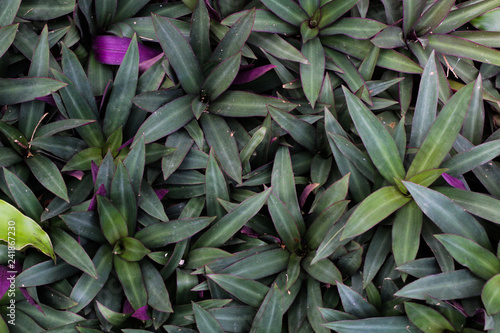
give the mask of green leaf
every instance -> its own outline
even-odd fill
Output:
[[[113,261],[116,274],[121,283],[126,296],[132,307],[136,310],[146,305],[147,303],[147,293],[139,263],[126,261],[117,256],[115,256]]]
[[[402,207],[412,199],[404,195],[394,186],[386,186],[374,192],[363,201],[356,209],[350,217],[346,224],[345,228],[342,234],[341,240],[353,237],[361,234],[368,230],[397,210]]]
[[[426,35],[434,30],[443,20],[449,13],[451,9],[455,2],[454,0],[446,0],[444,1],[436,2],[431,5],[422,15],[417,21],[413,27],[418,37]]]
[[[420,246],[420,238],[419,236],[421,231],[423,219],[423,213],[415,202],[416,201],[411,201],[400,209],[396,213],[392,230],[392,251],[394,255],[394,259],[397,266],[400,266],[415,259]]]
[[[191,248],[194,249],[202,247],[217,247],[223,245],[228,240],[256,214],[261,209],[271,192],[272,188],[268,188],[262,192],[254,195],[241,203],[208,229],[206,232],[201,235],[199,239],[195,242]]]
[[[142,229],[135,234],[135,238],[143,243],[146,247],[151,248],[161,247],[172,243],[176,243],[191,237],[209,225],[214,219],[214,217],[196,217],[198,218],[181,219],[164,222],[155,223]]]
[[[475,84],[465,120],[462,129],[462,135],[470,141],[475,145],[479,145],[481,142],[484,127],[485,115],[483,99],[483,90],[482,77],[478,76]]]
[[[136,262],[141,260],[145,256],[151,252],[150,250],[146,248],[140,241],[131,237],[123,237],[115,244],[113,250],[113,254],[120,256],[124,260],[131,262]]]
[[[136,227],[137,211],[137,205],[136,198],[127,170],[122,162],[118,161],[116,169],[111,185],[109,194],[111,200],[123,217],[128,227],[128,234],[132,235],[135,231]]]
[[[233,254],[223,250],[216,248],[199,248],[194,250],[189,251],[186,259],[185,268],[191,269],[195,269],[203,266],[215,260],[227,257],[232,257]]]
[[[180,130],[173,133],[168,137],[166,142],[166,146],[176,149],[173,153],[162,158],[162,170],[164,179],[168,179],[169,176],[179,167],[190,151],[191,147],[193,144],[193,140],[184,130]],[[207,155],[197,150],[192,151],[200,152],[202,156],[206,156],[207,157],[204,161],[200,163],[202,167],[206,167],[208,158]]]
[[[167,59],[174,70],[184,90],[189,94],[199,94],[203,80],[203,76],[200,65],[197,58],[187,40],[173,23],[169,19],[153,14],[153,22],[158,39]]]
[[[500,204],[499,200],[487,195],[450,187],[437,187],[433,189],[449,198],[469,212],[482,218],[495,223],[500,224]]]
[[[141,270],[144,280],[148,296],[148,304],[153,308],[158,311],[170,313],[173,312],[169,297],[169,295],[162,277],[152,263],[146,260],[140,262]]]
[[[268,207],[273,223],[278,234],[280,238],[290,252],[294,252],[298,247],[301,247],[300,243],[301,241],[301,236],[296,223],[293,218],[289,211],[285,205],[275,194],[271,193],[271,194],[268,198]]]
[[[25,159],[26,163],[34,175],[41,184],[47,189],[65,201],[69,202],[69,199],[67,191],[66,185],[59,170],[55,164],[48,158],[44,156],[39,154],[35,154],[34,156],[29,158]]]
[[[289,252],[281,248],[276,248],[271,250],[263,251],[249,255],[219,271],[217,273],[234,275],[245,278],[254,279],[261,279],[278,273],[282,271],[286,268],[290,254]]]
[[[225,215],[225,211],[219,203],[218,198],[229,201],[229,192],[227,186],[226,181],[222,172],[215,158],[215,154],[212,149],[210,153],[207,167],[205,173],[206,198],[207,214],[210,216],[216,216],[216,221],[223,217]]]
[[[58,281],[62,280],[80,271],[80,270],[64,262],[61,262],[56,265],[53,260],[49,260],[36,264],[25,270],[16,277],[16,284],[20,287],[29,287],[46,285]]]
[[[127,224],[123,217],[117,208],[113,204],[109,199],[103,196],[97,195],[98,212],[99,212],[101,228],[105,237],[110,244],[114,245],[120,238],[128,236]]]
[[[222,328],[218,322],[214,317],[214,316],[204,309],[199,305],[193,302],[192,304],[196,326],[200,332],[213,333],[222,333],[224,332]]]
[[[16,16],[29,20],[48,20],[56,18],[72,12],[75,8],[76,4],[75,0],[52,0],[40,2],[35,0],[29,0],[25,1],[22,1]]]
[[[18,22],[17,24],[7,25],[3,25],[2,23],[2,28],[0,28],[0,56],[1,58],[10,47],[15,38],[19,26]],[[0,21],[2,19],[1,15],[0,17]],[[16,2],[12,2],[13,5]]]
[[[432,169],[438,167],[451,148],[456,138],[461,127],[467,111],[467,107],[473,90],[473,84],[469,84],[453,95],[440,112],[437,118],[429,131],[418,152],[408,170],[406,177],[407,179],[422,171]]]
[[[36,321],[39,325],[45,328],[50,331],[52,329],[58,328],[69,323],[74,323],[83,321],[85,319],[83,317],[74,313],[67,311],[60,311],[46,305],[42,304],[39,305],[40,309],[38,309],[27,301],[16,303],[16,309],[25,314]]]
[[[427,296],[441,300],[448,300],[479,296],[485,281],[475,276],[467,270],[463,269],[454,271],[427,276],[419,279],[405,286],[396,293],[395,296],[400,297],[405,297],[414,299],[425,300]]]
[[[80,244],[72,237],[61,229],[59,228],[53,228],[50,233],[50,236],[53,242],[54,252],[66,262],[69,264],[78,268],[96,279],[98,278],[96,269],[89,256]]]
[[[319,28],[321,29],[329,25],[334,22],[353,7],[355,6],[358,0],[334,0],[329,2],[320,8],[321,13],[321,18],[319,22]]]
[[[272,117],[278,124],[281,127],[291,135],[297,142],[305,147],[310,151],[315,151],[316,144],[315,135],[315,130],[314,126],[278,108],[272,106],[268,106],[269,113]]]
[[[403,0],[403,30],[405,37],[410,33],[410,29],[414,26],[415,22],[419,19],[424,9],[426,2],[422,0]]]
[[[486,283],[481,294],[481,298],[488,314],[492,315],[500,312],[500,304],[499,300],[500,300],[499,294],[500,288],[500,274],[497,274],[489,280]]]
[[[191,110],[191,103],[193,99],[193,95],[186,95],[176,99],[161,107],[146,119],[137,132],[140,135],[136,135],[135,140],[136,140],[142,135],[144,135],[146,144],[153,142],[166,136],[178,130],[190,121],[194,116]]]
[[[450,12],[448,15],[434,31],[434,33],[447,33],[458,28],[463,25],[469,22],[473,18],[483,14],[499,6],[500,2],[497,0],[487,0],[485,1],[477,2],[460,8],[456,10]]]
[[[261,306],[261,304],[269,290],[269,288],[263,284],[254,280],[241,278],[237,276],[224,274],[207,274],[207,278],[215,282],[219,286],[232,295],[240,301],[253,307],[257,308]]]
[[[357,17],[345,17],[335,22],[329,26],[324,28],[319,31],[321,36],[341,34],[346,35],[352,38],[361,39],[368,39],[374,36],[382,30],[386,28],[387,25],[372,19],[361,18]]]
[[[285,111],[292,111],[297,105],[279,98],[258,95],[247,91],[235,91],[231,90],[226,92],[215,101],[210,103],[208,109],[211,113],[227,117],[245,117],[260,116],[264,117],[268,115],[268,110],[267,106],[270,105],[281,109]]]
[[[311,249],[317,249],[322,242],[325,236],[334,224],[336,224],[341,217],[344,213],[347,206],[350,200],[340,200],[323,210],[313,221],[310,225],[305,235],[306,242],[307,246]]]
[[[433,51],[429,57],[420,81],[420,85],[411,128],[410,145],[412,147],[418,148],[420,147],[436,118],[439,89],[438,71],[437,70],[435,52]]]
[[[338,281],[342,281],[342,276],[340,271],[335,266],[330,259],[326,258],[318,261],[313,264],[312,263],[313,256],[311,255],[303,258],[301,265],[304,270],[312,277],[318,281],[326,284],[335,285]]]
[[[193,51],[201,64],[203,64],[207,61],[210,56],[211,51],[210,42],[210,19],[208,11],[206,6],[203,2],[198,1],[193,11],[191,23],[190,28],[189,41]]]
[[[22,0],[12,0],[14,1],[2,2],[0,5],[0,26],[4,27],[8,25],[12,24],[18,11],[21,1]]]
[[[300,316],[305,319],[303,312],[306,312],[308,322],[315,332],[320,333],[326,333],[329,331],[321,325],[325,322],[321,315],[319,308],[323,307],[323,302],[321,289],[320,283],[316,280],[309,276],[307,279],[307,295],[305,305],[306,310],[302,309]]]
[[[91,169],[91,163],[93,160],[95,164],[100,164],[102,160],[102,149],[99,147],[91,147],[93,148],[88,148],[81,151],[74,155],[66,164],[61,171],[66,171],[79,170],[83,171]]]
[[[302,55],[302,53],[291,44],[277,34],[271,34],[259,32],[254,32],[248,37],[248,42],[253,45],[262,48],[266,52],[275,57],[280,59],[307,64],[308,64],[308,60]]]
[[[471,272],[484,279],[487,280],[495,275],[500,273],[500,261],[493,253],[469,239],[458,235],[446,234],[433,236],[440,241],[458,263],[469,268]]]
[[[6,168],[3,168],[4,173],[5,181],[14,200],[20,209],[30,218],[37,222],[40,222],[40,218],[43,211],[43,209],[39,201],[30,188],[26,185],[15,174],[11,172]]]
[[[447,173],[452,176],[456,177],[492,160],[500,154],[500,140],[493,140],[479,145],[453,156],[449,159],[441,164],[441,168],[448,168]]]
[[[250,332],[253,333],[261,333],[274,331],[281,331],[283,312],[282,304],[283,302],[283,295],[281,291],[275,282],[272,286],[260,306],[258,311],[253,320],[252,325]]]
[[[492,249],[485,230],[482,225],[469,214],[461,207],[450,199],[435,191],[413,183],[407,182],[402,182],[408,190],[420,208],[443,232],[455,234],[471,239],[487,249]]]
[[[314,38],[302,45],[301,51],[305,58],[308,60],[309,64],[300,63],[300,74],[302,86],[307,99],[313,108],[319,96],[323,80],[325,68],[325,52],[319,38]]]
[[[132,105],[132,99],[135,95],[136,91],[139,71],[139,53],[137,41],[137,35],[134,35],[115,77],[112,90],[107,105],[103,123],[103,130],[106,136],[110,136],[114,131],[121,127],[124,127],[129,116]]]
[[[272,12],[264,9],[257,9],[253,29],[252,27],[252,32],[261,32],[285,34],[293,34],[297,32],[297,27],[294,26],[282,20]],[[230,26],[234,24],[238,19],[250,11],[248,10],[244,10],[232,14],[224,18],[221,22],[222,25]]]
[[[411,322],[404,316],[397,316],[395,317],[385,317],[371,318],[356,320],[343,320],[324,324],[324,326],[333,330],[339,333],[349,333],[353,332],[366,333],[399,333],[403,332],[416,333],[421,331],[410,323]]]
[[[276,15],[285,21],[293,25],[298,26],[304,21],[308,19],[307,13],[295,2],[291,0],[262,0],[263,4]]]
[[[55,260],[55,256],[50,238],[44,230],[34,221],[20,212],[14,207],[2,200],[0,200],[0,209],[2,212],[0,219],[1,224],[4,226],[0,232],[0,239],[4,240],[8,245],[18,250],[30,245],[38,249]]]
[[[238,73],[240,65],[241,59],[241,51],[221,62],[207,77],[204,82],[202,86],[202,94],[205,93],[207,94],[210,101],[215,101],[223,92],[227,90],[232,83]]]
[[[358,293],[352,289],[345,285],[339,282],[337,286],[344,310],[348,313],[353,315],[359,318],[376,317],[378,314],[378,310]]]
[[[5,105],[15,104],[33,100],[37,97],[42,97],[50,94],[66,86],[66,83],[54,79],[39,77],[34,77],[32,78],[27,77],[23,78],[0,78],[0,104]]]
[[[365,259],[365,264],[363,268],[363,288],[366,288],[368,286],[379,271],[385,261],[387,256],[391,250],[391,234],[388,228],[381,226],[377,228],[368,248]]]
[[[500,51],[482,45],[465,39],[450,35],[432,34],[428,36],[429,45],[438,52],[448,55],[457,56],[455,57],[465,58],[481,62],[498,66],[500,65]]]
[[[345,87],[342,87],[345,95],[350,115],[363,142],[374,164],[385,179],[391,183],[394,183],[394,178],[399,179],[404,179],[404,168],[399,155],[398,149],[392,137],[382,124],[364,104],[361,100],[348,91]]]
[[[230,177],[241,184],[242,180],[241,177],[242,169],[235,138],[231,133],[231,131],[225,120],[221,117],[210,114],[203,114],[200,118],[200,124],[204,132],[208,144],[214,151],[219,160],[222,170]]]
[[[406,42],[403,39],[403,32],[401,28],[396,26],[389,26],[376,35],[375,37],[370,40],[376,46],[383,49],[392,49],[406,46]]]
[[[124,314],[126,313],[122,313],[116,312],[108,308],[102,304],[98,301],[96,301],[96,305],[98,310],[100,314],[105,320],[107,322],[112,325],[120,325],[132,315],[130,313]]]
[[[98,278],[96,279],[86,274],[82,274],[72,289],[70,297],[79,304],[69,310],[76,313],[81,311],[85,307],[95,298],[102,288],[107,280],[112,268],[112,255],[111,246],[107,245],[102,245],[94,256],[93,261],[97,274]]]
[[[423,171],[411,177],[408,181],[422,186],[427,187],[431,185],[435,181],[444,173],[447,172],[447,169],[433,169],[429,170]]]
[[[139,200],[138,204],[140,208],[150,215],[162,221],[168,221],[168,218],[165,212],[163,205],[159,199],[157,195],[153,189],[150,184],[144,181],[141,185]]]

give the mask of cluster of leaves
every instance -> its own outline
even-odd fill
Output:
[[[16,0],[0,2],[0,240],[0,331],[5,332],[319,332],[500,332],[500,164],[499,95],[500,79],[500,0],[381,0],[190,0],[161,2],[145,0]],[[8,306],[16,299],[16,325],[11,325]],[[11,271],[17,271],[15,297],[9,291]]]

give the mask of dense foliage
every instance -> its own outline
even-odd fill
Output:
[[[172,1],[128,0],[11,0],[0,2],[0,297],[0,332],[126,332],[381,332],[500,332],[500,92],[500,0],[194,0]]]

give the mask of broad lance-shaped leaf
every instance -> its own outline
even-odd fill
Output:
[[[422,332],[417,328],[404,316],[396,316],[394,317],[379,317],[354,320],[343,320],[331,322],[324,324],[324,326],[339,333],[350,333],[354,332],[363,333],[399,333],[404,332],[413,333]]]
[[[441,193],[462,207],[470,213],[492,222],[500,224],[500,202],[499,200],[485,194],[473,192],[456,188],[446,187],[437,187],[433,189]]]
[[[497,274],[485,283],[481,296],[481,298],[488,314],[492,315],[500,313],[500,274]]]
[[[449,13],[451,8],[454,4],[456,0],[446,0],[438,2],[434,2],[422,15],[415,24],[413,28],[418,36],[424,36],[433,31],[433,29],[437,27]]]
[[[219,160],[222,169],[226,174],[239,183],[243,180],[241,179],[242,169],[235,137],[231,133],[231,131],[224,118],[210,114],[203,114],[200,118],[200,123],[205,135],[208,145],[212,147]]]
[[[66,185],[62,176],[59,170],[55,164],[48,158],[44,156],[39,154],[35,154],[34,156],[29,158],[25,159],[26,163],[34,175],[41,184],[47,189],[65,201],[69,202],[69,200]]]
[[[252,30],[255,18],[255,9],[252,9],[246,14],[239,18],[236,22],[226,33],[214,50],[208,61],[212,64],[217,64],[233,56],[241,51]]]
[[[447,34],[431,34],[427,36],[430,46],[440,53],[451,55],[461,58],[471,59],[480,62],[500,66],[500,51],[465,39]]]
[[[325,67],[325,52],[319,38],[314,38],[303,44],[301,52],[305,56],[309,63],[309,64],[300,63],[300,75],[303,89],[307,99],[313,108],[319,96],[324,75]]]
[[[2,213],[0,216],[0,223],[2,227],[0,230],[0,239],[4,240],[8,245],[13,247],[17,250],[20,250],[29,245],[33,246],[41,251],[55,260],[55,256],[50,238],[47,234],[35,221],[24,215],[13,206],[2,200],[0,200],[0,210]],[[12,243],[12,236],[9,232],[15,233],[15,241]]]
[[[213,281],[222,288],[239,300],[255,308],[259,307],[269,290],[269,288],[263,284],[254,280],[241,278],[237,276],[225,274],[208,274],[207,278]]]
[[[116,170],[112,180],[109,194],[111,200],[115,206],[120,212],[127,224],[129,235],[133,235],[136,228],[137,208],[136,196],[130,181],[129,174],[122,161],[120,159],[117,164]]]
[[[207,214],[210,216],[216,216],[217,221],[225,215],[225,211],[218,201],[218,198],[229,201],[229,193],[225,178],[216,160],[213,148],[210,152],[209,158],[205,173],[206,200],[207,210]]]
[[[69,310],[76,313],[79,312],[92,301],[102,288],[107,280],[108,280],[109,274],[112,268],[112,251],[109,245],[106,244],[101,246],[95,255],[93,261],[97,274],[98,278],[96,279],[86,274],[82,274],[72,290],[70,296],[72,300],[76,301],[79,304]]]
[[[203,79],[203,73],[197,58],[187,40],[178,29],[175,25],[171,23],[169,19],[157,15],[153,15],[153,21],[158,39],[167,59],[174,70],[184,90],[189,94],[199,94]]]
[[[406,285],[394,295],[400,297],[405,297],[414,299],[425,300],[427,296],[441,300],[451,300],[477,296],[480,295],[485,281],[469,272],[469,270],[464,269],[454,271],[426,276]]]
[[[54,244],[54,250],[56,254],[69,264],[76,267],[80,269],[91,276],[96,279],[98,278],[96,269],[90,258],[86,252],[80,244],[76,240],[63,230],[59,228],[53,228],[50,233],[51,238]]]
[[[137,132],[135,139],[136,140],[142,135],[144,135],[146,144],[153,142],[166,136],[176,131],[185,125],[194,118],[191,108],[191,103],[193,99],[193,95],[185,95],[170,102],[162,106],[146,119]]]
[[[265,0],[262,1],[267,8],[273,12],[273,13],[292,25],[299,26],[303,21],[308,19],[307,13],[295,2],[291,0]]]
[[[297,225],[289,211],[285,205],[275,194],[271,193],[271,194],[268,198],[268,207],[273,223],[278,234],[281,239],[284,243],[286,247],[289,251],[293,252],[300,246],[301,236],[298,229]]]
[[[261,304],[257,313],[254,318],[250,332],[251,333],[256,333],[276,331],[281,331],[283,312],[283,294],[275,282],[271,287],[269,291]]]
[[[126,296],[132,307],[136,310],[146,305],[147,303],[147,293],[139,263],[135,262],[128,262],[115,255],[113,262],[116,274],[121,283]]]
[[[416,184],[404,181],[403,183],[421,209],[443,232],[447,233],[456,234],[470,239],[474,241],[487,249],[491,249],[491,245],[487,234],[483,226],[460,206],[445,196],[435,191]]]
[[[374,317],[378,315],[378,310],[358,293],[352,289],[345,285],[339,282],[337,286],[342,303],[343,307],[345,311],[360,318]]]
[[[412,199],[404,195],[394,186],[388,186],[380,189],[368,196],[355,210],[346,223],[341,239],[345,239],[359,235],[370,229],[395,211],[402,207]]]
[[[100,224],[104,235],[110,244],[114,245],[120,238],[128,236],[127,224],[123,217],[117,208],[113,205],[109,199],[101,195],[97,195],[98,210],[100,219]]]
[[[292,115],[278,108],[269,105],[268,109],[271,116],[278,124],[281,127],[291,135],[297,142],[305,147],[310,151],[314,151],[316,146],[315,133],[315,127],[303,120],[299,119]]]
[[[495,275],[500,273],[500,260],[490,251],[470,240],[462,236],[449,234],[444,234],[435,236],[444,246],[450,253],[458,263],[469,268],[471,272],[486,280],[489,279]]]
[[[416,201],[411,201],[400,209],[396,213],[392,230],[392,247],[395,260],[397,267],[415,259],[420,246],[420,238],[416,235],[420,235],[423,221],[423,213],[415,202]]]
[[[192,304],[196,325],[199,331],[202,332],[222,333],[224,332],[218,321],[214,317],[214,316],[204,309],[199,305],[193,302]]]
[[[420,172],[438,167],[451,148],[459,132],[466,115],[469,101],[475,84],[471,83],[461,89],[451,97],[443,108],[429,131],[418,152],[408,170],[406,177],[408,179]]]
[[[5,180],[9,189],[11,195],[18,207],[28,216],[34,220],[39,223],[41,215],[43,212],[43,208],[39,201],[35,195],[30,188],[19,179],[14,173],[9,171],[7,168],[3,168]]]
[[[217,247],[222,245],[234,235],[239,230],[261,209],[271,192],[272,187],[262,192],[255,195],[247,199],[241,203],[222,218],[203,234],[200,237],[193,245],[191,248],[194,249],[202,247]]]
[[[217,99],[223,92],[227,90],[232,83],[238,73],[238,70],[240,66],[241,58],[241,52],[239,52],[233,56],[226,59],[217,66],[207,77],[204,82],[202,86],[202,95],[205,94],[209,97],[209,101],[213,101]]]
[[[480,165],[487,163],[496,157],[500,155],[500,140],[493,140],[479,145],[453,156],[449,159],[442,163],[440,167],[448,169],[446,173],[456,177],[469,171]]]
[[[399,153],[398,149],[392,137],[380,121],[365,105],[360,99],[355,96],[344,87],[343,88],[346,99],[350,115],[373,163],[383,177],[394,185],[394,178],[403,180],[405,171]]]
[[[193,218],[173,220],[166,222],[161,222],[152,224],[142,229],[135,234],[135,238],[143,243],[146,247],[151,248],[161,247],[172,243],[176,243],[191,237],[209,225],[214,219],[214,217],[196,217],[198,218]]]
[[[0,78],[0,105],[8,105],[20,103],[32,100],[38,97],[42,97],[50,94],[66,86],[67,84],[63,82],[48,78],[38,77],[32,78]]]
[[[173,312],[172,307],[170,301],[169,295],[162,277],[158,271],[150,261],[142,260],[140,263],[141,269],[145,284],[148,295],[148,304],[156,310],[163,312]]]
[[[432,51],[431,55],[430,55],[421,78],[419,90],[412,123],[410,141],[410,147],[415,148],[419,148],[424,140],[429,130],[436,117],[439,88],[439,82],[436,62],[435,51]]]
[[[106,136],[110,136],[114,131],[121,127],[124,127],[129,116],[132,105],[132,99],[135,95],[137,86],[139,67],[139,53],[137,41],[137,35],[134,34],[131,42],[114,80],[113,86],[106,109],[103,125],[103,130]]]
[[[455,331],[455,329],[445,317],[435,309],[417,303],[405,302],[404,308],[406,313],[408,317],[414,324],[425,332],[436,332],[451,331]]]
[[[208,10],[205,2],[198,1],[193,11],[190,28],[189,41],[194,53],[199,60],[200,64],[204,64],[210,56],[211,52],[210,41],[210,18]]]

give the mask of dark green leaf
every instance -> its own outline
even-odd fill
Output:
[[[330,1],[321,8],[321,18],[319,22],[319,29],[323,28],[329,25],[334,22],[353,7],[355,6],[358,0],[334,0]]]
[[[403,332],[416,333],[420,331],[419,329],[412,325],[408,318],[401,316],[394,317],[390,317],[370,318],[358,320],[345,320],[328,323],[323,326],[334,330],[339,333],[349,333],[353,332],[366,333],[399,333]]]
[[[147,293],[142,274],[139,264],[136,262],[128,262],[116,256],[114,258],[114,266],[117,276],[121,283],[126,296],[132,307],[136,310],[146,305],[147,303]]]
[[[308,19],[307,13],[295,2],[291,0],[265,0],[261,2],[263,2],[265,6],[271,10],[275,14],[281,18],[285,21],[293,25],[298,26],[304,21]]]
[[[260,333],[269,332],[274,330],[281,331],[283,313],[282,304],[283,295],[279,288],[278,288],[277,284],[273,284],[260,306],[258,311],[254,318],[250,332],[253,333]]]
[[[31,78],[25,77],[27,78],[4,78],[0,79],[0,104],[5,105],[20,103],[32,100],[38,97],[42,97],[50,94],[66,86],[67,84],[63,82],[48,78],[38,77]]]
[[[233,275],[219,274],[208,274],[207,278],[211,280],[242,302],[247,304],[256,308],[261,306],[261,304],[269,290],[269,288],[261,283],[254,280],[241,278]]]
[[[66,14],[71,13],[75,8],[76,4],[75,0],[52,0],[41,2],[34,0],[28,0],[26,1],[22,1],[17,14],[19,17],[30,20],[48,20],[59,17]]]
[[[303,44],[301,51],[305,58],[308,60],[309,64],[300,63],[300,75],[303,88],[306,97],[313,108],[319,96],[324,75],[325,67],[325,52],[319,38],[314,38]]]
[[[496,314],[500,312],[499,294],[500,288],[499,289],[500,283],[500,274],[497,274],[489,280],[486,283],[481,294],[481,298],[485,306],[487,313],[491,315]]]
[[[278,108],[272,106],[268,106],[269,113],[270,113],[273,119],[299,143],[305,147],[310,151],[315,151],[316,144],[315,135],[315,128],[311,125],[304,121]]]
[[[103,233],[106,238],[111,245],[115,244],[120,238],[128,236],[127,226],[126,222],[118,209],[113,205],[109,199],[103,196],[97,195],[98,210],[100,217],[100,222]]]
[[[30,188],[21,180],[13,173],[8,170],[7,168],[3,168],[5,180],[12,196],[14,200],[18,206],[25,214],[36,222],[40,222],[40,218],[43,211],[43,209],[40,203]]]
[[[148,295],[148,304],[155,309],[162,312],[173,312],[172,307],[170,302],[169,295],[164,282],[160,274],[156,269],[153,264],[148,261],[143,260],[140,264],[143,277]]]
[[[69,199],[67,191],[66,185],[59,170],[55,164],[48,158],[39,154],[37,154],[32,157],[25,159],[26,162],[31,171],[37,179],[43,186],[56,195],[69,203]]]

